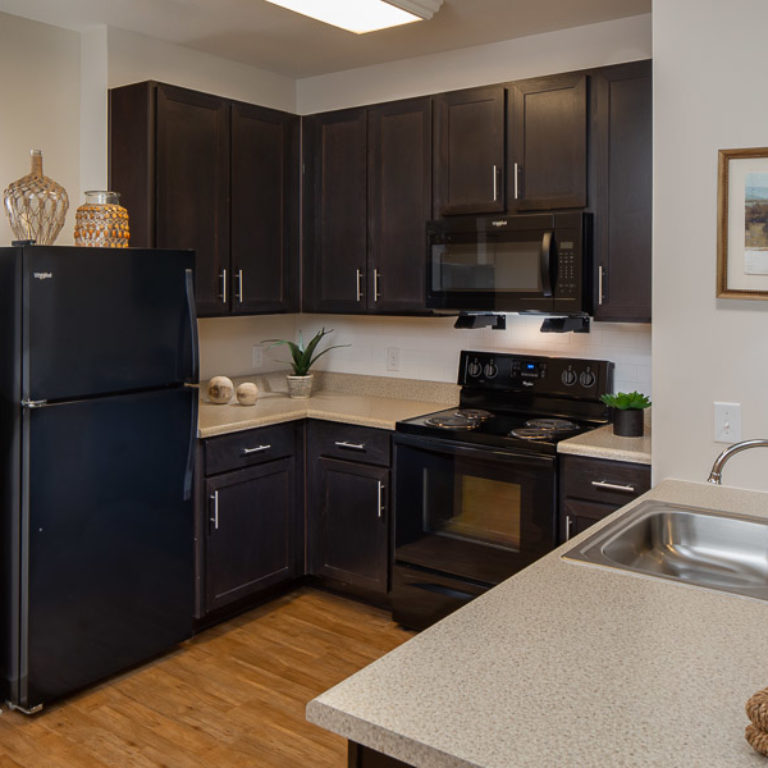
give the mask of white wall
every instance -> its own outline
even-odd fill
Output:
[[[150,79],[291,112],[296,112],[295,81],[291,78],[159,40],[135,33],[109,27],[108,34],[109,72],[108,81],[109,88]]]
[[[67,30],[0,13],[0,100],[2,119],[0,123],[0,184],[4,190],[9,183],[28,173],[30,169],[30,149],[37,148],[43,151],[43,173],[66,188],[70,201],[70,207],[65,224],[57,240],[57,244],[73,243],[74,212],[80,203],[80,35]],[[0,244],[7,245],[14,239],[7,217],[4,212],[0,217]]]
[[[768,4],[763,0],[732,0],[726,4],[712,0],[655,0],[653,10],[654,78],[654,206],[653,462],[655,482],[669,476],[700,481],[705,478],[714,457],[725,445],[713,443],[713,401],[741,402],[744,438],[768,436],[768,302],[715,299],[716,251],[717,149],[768,146],[768,101],[765,97],[766,48],[765,33],[768,28]],[[730,460],[724,475],[726,484],[768,490],[768,451],[759,448]]]
[[[651,25],[650,14],[622,19],[409,59],[297,80],[297,111],[303,114],[374,103],[450,90],[648,58],[651,54]]]

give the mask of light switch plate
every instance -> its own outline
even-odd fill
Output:
[[[263,364],[263,349],[261,345],[253,345],[252,350],[252,367],[256,369],[260,368]]]
[[[740,403],[719,402],[714,402],[714,420],[715,442],[730,443],[741,441],[741,407]]]
[[[388,347],[386,350],[386,370],[391,371],[399,371],[400,367],[399,359],[400,349],[396,347]]]

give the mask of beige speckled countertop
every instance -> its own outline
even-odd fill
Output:
[[[443,409],[458,402],[458,385],[346,374],[317,374],[313,396],[307,399],[292,399],[288,396],[283,372],[266,375],[233,379],[237,385],[242,381],[254,381],[259,388],[259,397],[254,406],[242,406],[235,402],[225,405],[215,405],[206,401],[202,386],[198,424],[198,436],[204,438],[304,418],[312,418],[393,430],[397,421]]]
[[[307,719],[348,738],[422,768],[483,766],[489,768],[573,766],[595,768],[729,768],[767,765],[744,741],[745,702],[753,692],[768,685],[768,603],[729,594],[561,559],[560,555],[618,515],[619,511],[316,699],[307,706]],[[641,497],[768,516],[768,494],[669,480]]]
[[[579,455],[583,456],[650,465],[651,461],[651,436],[650,421],[647,420],[643,437],[620,437],[613,434],[613,426],[610,424],[566,440],[560,441],[557,445],[558,453]]]

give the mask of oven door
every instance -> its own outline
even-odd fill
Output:
[[[395,438],[395,563],[429,569],[487,584],[497,584],[554,548],[556,541],[556,485],[555,458],[475,446],[442,439],[397,434]]]

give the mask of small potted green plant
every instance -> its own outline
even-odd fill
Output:
[[[308,398],[311,394],[313,375],[309,372],[311,367],[317,359],[331,350],[350,345],[331,345],[320,351],[316,350],[323,337],[333,332],[333,329],[326,330],[323,326],[305,346],[301,332],[299,332],[298,343],[289,340],[279,339],[266,339],[262,343],[270,343],[271,347],[282,345],[287,345],[290,349],[292,360],[291,365],[293,371],[292,375],[286,375],[289,394],[291,398]]]
[[[643,411],[650,406],[651,402],[645,394],[635,391],[628,393],[605,394],[601,396],[602,402],[613,409],[613,433],[618,436],[639,437],[643,435],[644,416]]]

